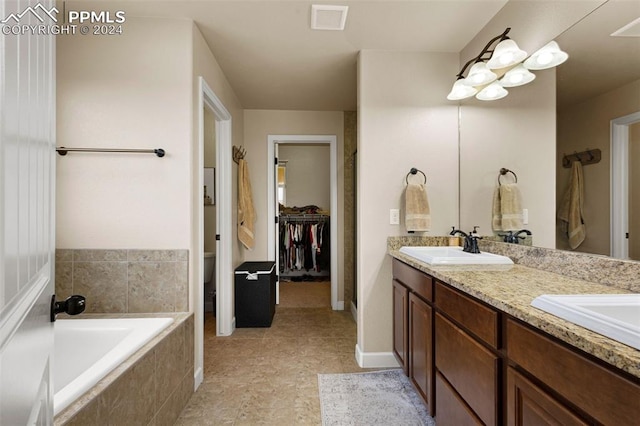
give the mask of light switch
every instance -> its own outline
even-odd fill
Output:
[[[529,221],[528,214],[528,209],[523,209],[522,212],[523,220],[523,224],[527,225]]]
[[[400,222],[400,213],[399,209],[390,209],[390,224],[394,225],[398,225]]]

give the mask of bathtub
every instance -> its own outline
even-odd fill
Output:
[[[57,320],[54,325],[54,355],[53,359],[54,393],[54,415],[58,414],[95,385],[109,373],[130,356],[169,326],[175,320],[171,318],[116,318],[114,319],[79,319]]]

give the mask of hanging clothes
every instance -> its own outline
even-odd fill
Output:
[[[280,232],[280,238],[279,242],[280,248],[280,273],[285,275],[289,272],[299,271],[320,273],[324,271],[329,272],[329,246],[328,241],[329,222],[327,216],[321,215],[316,219],[305,216],[287,215],[281,216],[279,228]]]

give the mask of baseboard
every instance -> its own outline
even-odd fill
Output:
[[[355,354],[358,365],[362,368],[394,368],[400,366],[392,352],[362,352],[358,344],[356,343]]]
[[[202,367],[200,367],[195,370],[194,375],[194,392],[195,392],[203,381],[203,371]]]
[[[354,304],[352,300],[350,304],[351,306],[351,311],[353,318],[356,323],[358,322],[357,317],[357,308],[355,304]]]
[[[337,301],[335,307],[334,306],[333,310],[344,310],[344,301]]]

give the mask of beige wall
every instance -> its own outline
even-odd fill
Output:
[[[584,201],[584,219],[586,227],[586,239],[576,250],[583,252],[610,255],[610,132],[610,120],[640,111],[640,80],[629,84],[581,103],[570,106],[558,112],[557,183],[557,202],[567,188],[571,170],[562,167],[561,162],[563,153],[579,152],[588,149],[600,149],[603,157],[599,163],[583,166],[585,188]],[[561,249],[569,248],[566,239],[559,230],[557,240],[557,247]]]
[[[164,148],[167,154],[163,159],[151,154],[93,154],[71,153],[57,160],[56,218],[56,247],[61,248],[132,248],[189,249],[190,206],[189,181],[191,133],[190,53],[191,23],[185,20],[127,18],[125,33],[117,36],[58,36],[57,42],[57,144],[69,147],[131,148]]]
[[[460,122],[460,225],[464,231],[471,231],[477,224],[480,235],[492,235],[491,216],[493,195],[500,169],[504,167],[515,172],[518,177],[518,184],[522,197],[522,208],[528,210],[529,222],[523,227],[532,231],[534,245],[553,249],[555,245],[555,120],[555,70],[536,72],[536,79],[530,84],[509,89],[510,94],[500,101],[486,102],[475,100],[465,101],[461,109]],[[512,182],[510,175],[501,179],[505,182]]]
[[[458,55],[437,53],[372,51],[360,52],[358,67],[358,230],[357,281],[358,301],[358,347],[365,353],[392,352],[392,315],[391,258],[385,254],[387,236],[406,235],[404,225],[389,225],[389,208],[403,208],[401,201],[407,173],[414,166],[426,173],[432,221],[431,231],[426,235],[444,235],[458,218],[458,144],[457,105],[445,100],[454,76],[458,71]]]
[[[629,258],[635,260],[640,260],[640,122],[629,126],[629,199],[629,232],[630,236],[629,243]]]
[[[244,110],[244,146],[247,150],[246,159],[249,165],[254,204],[257,214],[257,220],[255,226],[255,247],[252,251],[244,250],[245,260],[256,261],[267,259],[268,250],[267,231],[273,220],[267,217],[267,167],[271,165],[271,160],[267,159],[268,135],[282,134],[287,135],[335,135],[337,139],[337,159],[343,158],[343,131],[344,123],[343,112],[319,111]],[[338,250],[338,302],[343,301],[344,285],[344,276],[343,257],[344,247],[342,230],[339,225],[337,242]],[[344,170],[342,162],[338,161],[337,179],[338,189],[338,201],[337,212],[330,213],[337,216],[337,223],[342,225],[344,214],[343,200]]]
[[[330,152],[329,145],[303,145],[283,144],[279,146],[278,160],[287,161],[286,170],[286,205],[290,207],[298,206],[315,205],[324,210],[329,210],[330,206]]]

